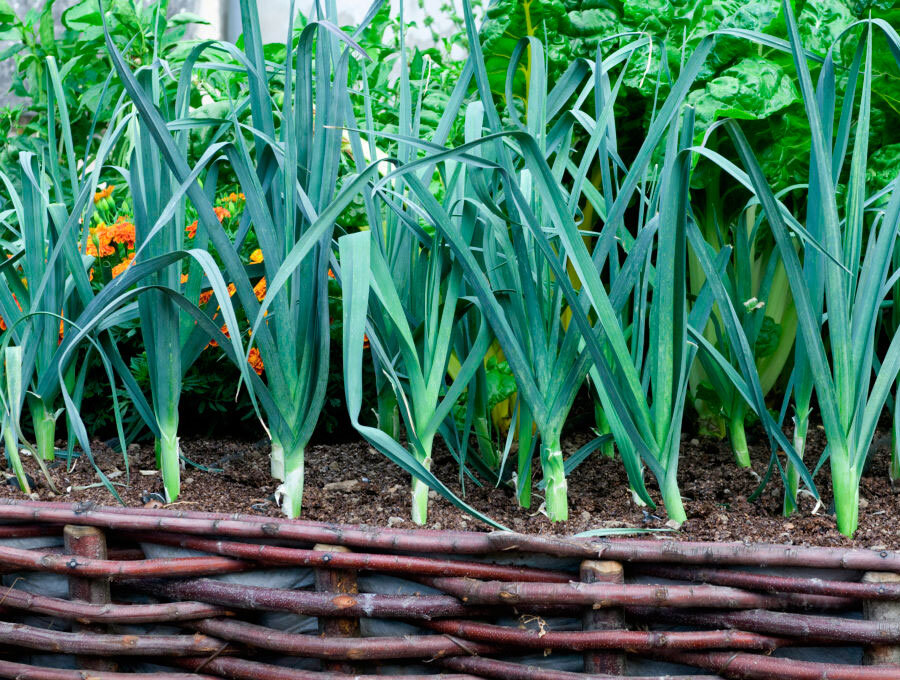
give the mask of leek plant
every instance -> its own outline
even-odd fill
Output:
[[[410,450],[418,466],[404,465],[412,468],[412,520],[419,525],[426,524],[429,484],[415,472],[430,471],[434,439],[445,419],[452,418],[451,410],[472,379],[491,342],[486,324],[481,320],[477,339],[451,384],[444,384],[456,326],[464,312],[461,298],[464,291],[462,269],[448,257],[442,239],[436,235],[430,239],[427,254],[420,257],[412,273],[419,286],[418,304],[413,309],[404,305],[395,285],[387,262],[369,230],[343,237],[340,242],[342,280],[348,282],[345,309],[354,310],[352,295],[365,298],[370,289],[374,300],[370,305],[369,339],[372,352],[377,353],[398,400]],[[362,345],[355,336],[362,325],[362,318],[348,316],[350,339],[345,348],[347,365],[357,366],[361,360]],[[395,359],[387,353],[382,337],[399,346],[399,356]],[[393,457],[395,447],[390,445],[385,452]],[[354,384],[358,376],[351,373],[348,384]],[[472,314],[477,309],[469,305]]]
[[[152,414],[142,413],[154,436],[157,465],[161,471],[166,499],[171,503],[179,496],[182,461],[178,432],[180,400],[184,376],[210,341],[208,330],[194,321],[197,309],[185,306],[174,294],[185,296],[196,308],[204,278],[200,260],[177,258],[167,267],[156,269],[141,282],[146,290],[137,297],[137,309],[149,372]],[[146,262],[160,262],[169,255],[183,252],[187,244],[185,187],[167,163],[166,153],[155,144],[150,121],[139,117],[129,125],[128,143],[132,150],[129,169],[121,171],[128,183],[133,201],[135,252],[131,265]],[[166,120],[179,121],[188,117],[192,82],[191,75],[196,53],[185,64],[179,80],[174,101],[165,100],[163,65],[157,60],[137,72],[131,83],[143,101],[151,102]],[[187,155],[192,127],[176,125],[171,142],[180,154]],[[219,165],[212,164],[204,176],[204,195],[208,201],[214,197]],[[199,229],[190,246],[204,250],[208,242],[207,229]],[[194,171],[198,176],[217,148],[214,144]],[[218,307],[223,299],[217,295]]]
[[[733,246],[733,258],[725,272],[728,289],[749,345],[753,350],[763,396],[767,395],[777,383],[790,356],[796,330],[796,318],[783,266],[776,250],[766,245],[762,237],[765,225],[759,214],[757,201],[751,201],[727,233],[705,234],[707,242],[714,243],[720,248],[727,242]],[[746,469],[751,465],[745,427],[746,419],[750,411],[746,402],[729,378],[706,353],[700,353],[700,364],[695,371],[695,391],[702,402],[701,409],[718,408],[725,420],[726,429],[737,464]],[[727,355],[731,350],[718,315],[713,313],[706,334]],[[689,258],[692,284],[699,291],[698,281],[705,281],[705,276],[696,256]]]
[[[50,62],[48,119],[55,123],[41,160],[32,154],[21,154],[21,196],[10,177],[0,175],[14,206],[15,222],[7,226],[20,238],[20,250],[11,252],[0,277],[0,312],[10,327],[2,344],[22,346],[21,383],[28,386],[27,398],[34,418],[38,446],[34,452],[38,463],[53,457],[54,425],[63,408],[55,406],[61,394],[67,415],[70,456],[76,440],[92,462],[89,438],[79,414],[91,352],[98,356],[112,388],[114,418],[123,456],[125,452],[125,438],[115,385],[117,373],[134,406],[160,440],[159,422],[119,353],[115,340],[116,327],[137,317],[144,302],[156,295],[155,304],[169,312],[168,301],[184,306],[179,289],[180,262],[186,253],[158,247],[158,257],[144,258],[147,243],[169,223],[180,204],[183,188],[173,193],[171,178],[163,179],[164,166],[153,164],[152,145],[142,143],[134,115],[118,104],[111,117],[114,123],[99,136],[99,146],[91,163],[84,162],[80,171],[71,159],[73,151],[72,135],[58,74]],[[95,295],[89,278],[94,259],[90,245],[100,254],[90,230],[82,225],[91,224],[96,188],[106,160],[130,129],[129,148],[137,143],[140,159],[133,162],[133,174],[122,171],[133,184],[140,246],[136,263]],[[220,299],[227,298],[226,287],[211,257],[205,253],[193,253],[207,279]],[[216,327],[194,306],[194,318],[186,324],[194,330],[193,338],[198,354]],[[7,403],[5,439],[9,447],[17,430],[20,407]],[[164,469],[167,492],[172,499],[177,493],[177,453],[173,464]],[[174,288],[167,288],[160,277],[176,271]],[[112,483],[98,470],[104,485],[116,496]],[[155,324],[155,308],[143,313]],[[17,393],[7,375],[8,394]],[[62,132],[57,143],[56,111]],[[151,226],[147,205],[156,212]],[[147,277],[151,285],[134,287]],[[238,343],[230,351],[244,354]],[[229,305],[224,317],[234,319]],[[176,470],[175,487],[172,483],[172,466]]]
[[[624,211],[647,168],[652,151],[670,125],[690,81],[695,76],[710,45],[708,40],[686,69],[636,163],[621,183],[621,195],[609,195],[610,211],[601,199],[596,205],[608,219],[592,256],[575,222],[591,157],[609,133],[614,95],[600,101],[595,120],[576,109],[548,134],[546,121],[554,119],[588,71],[570,70],[545,97],[533,95],[546,87],[541,44],[533,40],[521,42],[510,70],[528,47],[532,55],[528,106],[524,123],[512,107],[506,111],[518,129],[505,132],[492,99],[469,3],[464,3],[479,100],[466,109],[467,143],[455,150],[438,151],[401,167],[378,184],[403,176],[420,207],[453,252],[516,377],[520,402],[524,403],[539,432],[548,517],[554,520],[567,519],[566,470],[560,445],[561,428],[588,370],[596,369],[600,395],[631,480],[646,503],[653,503],[641,479],[641,458],[649,464],[658,478],[673,519],[685,519],[676,479],[680,427],[692,350],[686,346],[687,314],[684,293],[684,223],[687,190],[686,169],[678,148],[693,131],[688,123],[686,138],[670,131],[663,198],[666,226],[656,263],[656,289],[650,318],[659,322],[651,346],[671,347],[673,351],[647,363],[652,374],[655,406],[651,408],[622,323],[599,274]],[[463,208],[450,212],[414,177],[420,168],[451,160],[464,167],[456,173],[444,173],[459,184],[448,184],[448,195],[456,194]],[[642,232],[639,248],[629,253],[614,295],[622,308],[645,266],[650,246],[663,217]],[[579,121],[591,136],[587,158],[578,166],[571,158],[571,141],[575,121]],[[610,65],[625,61],[636,45],[605,62],[598,60],[585,92],[609,87],[603,76]],[[520,447],[519,470],[527,473],[518,478],[520,501],[530,481],[530,451]],[[569,279],[568,264],[572,263],[580,287],[577,293]],[[574,190],[567,189],[569,172],[574,175]],[[474,232],[477,240],[470,243],[462,235]],[[564,323],[565,313],[570,312],[573,322]]]
[[[294,518],[300,514],[304,481],[304,452],[324,402],[329,360],[329,328],[327,287],[331,237],[335,220],[374,173],[374,168],[348,181],[336,192],[342,127],[346,123],[345,96],[349,60],[360,48],[329,21],[310,21],[294,44],[292,11],[283,63],[274,69],[265,59],[260,33],[258,11],[255,0],[241,0],[241,14],[244,31],[244,52],[226,44],[215,44],[239,62],[249,78],[247,98],[234,104],[231,115],[232,139],[213,144],[201,160],[225,156],[246,197],[246,211],[264,257],[265,280],[253,282],[238,253],[245,230],[233,242],[216,217],[210,195],[197,181],[200,168],[190,169],[184,147],[173,136],[159,108],[145,92],[112,43],[108,45],[121,80],[138,111],[144,128],[143,153],[157,153],[149,148],[152,142],[180,187],[169,203],[185,193],[198,211],[198,234],[202,233],[221,260],[224,274],[234,284],[236,297],[251,325],[246,353],[240,344],[222,347],[238,365],[254,399],[262,409],[271,436],[273,473],[284,481],[277,491],[284,513]],[[270,78],[283,77],[283,104],[276,112],[270,94]],[[246,369],[251,350],[258,350],[265,370],[265,380]],[[239,122],[237,113],[249,106],[252,124],[246,128]],[[237,340],[241,333],[235,320],[225,318],[230,337]],[[173,126],[176,130],[208,123],[182,119]],[[199,45],[189,61],[191,65],[211,43]],[[224,309],[230,308],[227,298],[217,291],[215,295]],[[329,2],[326,13],[334,19],[337,9]],[[171,299],[193,314],[193,307]]]
[[[874,29],[883,33],[895,55],[900,54],[900,38],[890,26],[878,20],[860,22],[863,28],[854,61],[849,70],[836,131],[833,125],[838,103],[833,47],[827,55],[820,74],[818,94],[814,88],[790,2],[783,5],[793,57],[811,131],[810,180],[809,200],[818,208],[807,212],[808,232],[821,235],[824,256],[804,274],[791,234],[797,222],[773,195],[747,141],[733,123],[727,126],[752,186],[764,210],[781,254],[797,308],[805,357],[828,441],[824,455],[830,462],[838,529],[849,537],[855,532],[858,520],[859,483],[878,420],[900,367],[900,336],[895,335],[882,358],[873,382],[873,371],[877,365],[875,335],[882,302],[888,292],[893,250],[900,222],[900,194],[894,181],[886,207],[867,212],[865,187],[871,107],[872,39]],[[824,293],[823,311],[827,324],[830,353],[826,353],[820,329],[820,317],[814,296],[819,275]],[[842,207],[835,188],[843,167],[849,161],[846,200]]]
[[[482,313],[486,315],[516,378],[520,396],[541,436],[541,459],[546,485],[546,510],[552,521],[567,519],[566,483],[560,441],[563,423],[589,367],[588,355],[580,345],[580,334],[574,326],[568,331],[563,326],[564,297],[544,254],[537,250],[515,218],[502,212],[502,185],[481,169],[476,150],[483,145],[482,132],[487,109],[497,115],[492,103],[473,102],[465,111],[466,153],[440,152],[435,144],[421,145],[434,153],[406,163],[376,183],[375,192],[391,194],[392,182],[402,182],[409,191],[405,199],[416,219],[406,219],[403,224],[413,232],[424,232],[431,246],[430,258],[440,261],[446,244],[453,254],[454,268],[449,270],[446,297],[455,301],[459,294],[454,277],[479,278],[476,292]],[[459,395],[482,363],[490,341],[480,330],[451,387]],[[523,506],[531,503],[531,449],[520,442],[516,493]],[[443,376],[450,338],[431,311],[433,320],[425,324],[424,346],[438,348],[445,363],[438,368]],[[547,94],[558,110],[587,71],[582,64]],[[544,136],[546,128],[543,97],[533,97],[528,122]],[[438,200],[427,185],[436,166],[445,186],[443,201]],[[542,70],[538,66],[532,75],[536,93],[547,86]],[[484,69],[477,47],[470,58],[476,72]],[[458,91],[463,94],[472,71],[467,65]],[[530,186],[527,170],[513,180]],[[437,283],[430,285],[426,299],[434,298]],[[440,406],[448,413],[451,406],[446,397]],[[540,54],[541,45],[533,41],[531,49]],[[492,165],[489,148],[483,164]],[[563,174],[566,165],[559,163],[556,171]],[[420,217],[428,228],[416,227]],[[435,367],[426,360],[425,368]]]
[[[71,360],[57,376],[59,347],[78,330],[74,322],[93,298],[88,272],[92,258],[83,255],[87,239],[87,229],[78,237],[82,221],[89,221],[102,163],[120,139],[127,123],[123,121],[109,127],[99,138],[93,170],[77,171],[71,127],[60,75],[52,58],[47,59],[46,75],[48,142],[39,155],[27,152],[20,153],[18,178],[0,173],[11,208],[2,214],[2,223],[12,238],[5,245],[7,257],[0,266],[0,312],[7,331],[2,342],[8,357],[6,384],[7,394],[4,436],[8,451],[13,452],[21,435],[20,416],[25,407],[30,412],[36,445],[26,444],[42,468],[55,457],[56,423],[63,410],[59,402],[59,380],[75,392],[74,405],[79,406],[88,367],[88,355],[83,355],[80,365]],[[98,349],[122,365],[116,346],[107,332],[99,341]],[[68,452],[72,452],[75,437],[70,426]]]
[[[178,433],[179,409],[183,375],[189,363],[182,357],[181,313],[177,304],[161,291],[149,290],[138,298],[140,325],[149,371],[151,399],[153,408],[156,460],[161,473],[167,502],[174,502],[180,494],[181,455]],[[182,200],[178,209],[160,221],[178,184],[149,138],[145,123],[136,123],[131,140],[134,147],[127,177],[133,200],[136,254],[133,262],[139,262],[182,250],[185,238],[185,213]],[[166,269],[152,273],[145,284],[181,291],[182,262],[176,262]],[[159,103],[159,75],[156,66],[141,72],[147,96]],[[188,131],[180,131],[176,134],[184,139]]]
[[[376,375],[379,428],[386,437],[371,437],[369,429],[354,420],[361,433],[386,455],[412,472],[412,518],[417,525],[426,523],[430,468],[435,437],[439,434],[459,459],[463,480],[469,427],[458,428],[452,412],[465,392],[476,393],[475,374],[484,375],[484,360],[492,339],[485,323],[463,299],[465,291],[461,268],[448,255],[445,243],[426,219],[424,223],[407,199],[409,192],[402,177],[388,190],[363,192],[369,230],[341,239],[341,262],[337,270],[342,282],[352,268],[352,281],[362,288],[352,294],[365,296],[364,290],[372,289],[373,302],[366,307],[372,358]],[[412,142],[421,136],[422,90],[414,107],[405,39],[401,30],[399,42],[399,124],[396,139],[398,162],[408,162],[418,151]],[[368,131],[358,130],[354,121],[346,131],[358,171],[364,172],[364,158],[377,159],[379,152],[371,126],[374,119],[371,97],[365,95],[362,107]],[[456,118],[466,90],[461,80],[451,96],[430,144],[445,140]],[[410,457],[399,448],[400,422],[404,425]],[[345,367],[358,366],[358,357],[345,355]],[[369,94],[366,66],[362,70],[363,93]],[[358,376],[348,372],[345,383],[358,386]],[[354,344],[345,347],[345,352],[362,349]],[[349,321],[355,327],[364,321],[354,318]],[[446,199],[456,199],[452,190]],[[436,489],[447,495],[442,485]]]

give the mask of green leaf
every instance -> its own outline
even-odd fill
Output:
[[[18,23],[18,16],[12,8],[7,0],[0,0],[0,26],[5,24]]]
[[[757,359],[765,358],[772,355],[777,349],[781,338],[782,330],[781,325],[769,316],[765,316],[757,337],[754,349],[754,354]]]
[[[798,93],[788,73],[776,63],[760,56],[753,56],[744,59],[707,83],[704,88],[690,93],[688,103],[697,109],[698,128],[701,132],[719,117],[728,117],[754,120],[768,117],[798,101]]]

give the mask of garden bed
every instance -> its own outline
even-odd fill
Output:
[[[348,680],[356,674],[545,680],[630,677],[680,679],[898,680],[900,669],[891,655],[900,641],[895,605],[900,599],[900,578],[879,572],[900,572],[900,553],[884,550],[810,548],[744,543],[688,543],[664,537],[581,539],[516,534],[367,528],[349,525],[160,509],[1,500],[0,505],[0,567],[6,587],[0,612],[0,677],[63,679],[179,678],[178,671],[195,672],[189,677],[306,680]]]
[[[860,527],[853,540],[840,535],[828,511],[831,491],[828,477],[820,476],[821,508],[809,495],[800,495],[800,511],[787,519],[781,516],[782,486],[775,476],[758,502],[747,501],[759,483],[757,476],[736,466],[726,441],[685,439],[679,470],[688,518],[676,536],[688,540],[723,541],[734,540],[794,544],[898,549],[895,518],[900,510],[900,493],[893,493],[886,471],[890,460],[886,446],[873,451],[869,470],[862,480]],[[363,442],[311,447],[307,454],[307,480],[303,509],[303,519],[411,528],[409,477]],[[621,463],[594,453],[569,480],[570,521],[554,524],[538,511],[539,497],[530,511],[517,507],[511,493],[466,485],[466,498],[473,506],[514,530],[527,533],[564,535],[603,528],[667,528],[665,510],[641,508],[633,503]],[[184,453],[191,461],[220,472],[187,468],[177,509],[246,513],[273,516],[282,514],[271,498],[277,484],[269,474],[268,447],[263,443],[195,439],[182,442]],[[60,490],[81,486],[92,487],[54,496],[31,459],[25,459],[41,500],[91,501],[112,506],[116,500],[99,484],[95,469],[81,459],[70,473],[61,462],[53,470],[54,483]],[[130,451],[131,485],[115,487],[128,506],[158,504],[163,490],[151,447],[133,445]],[[482,524],[432,493],[427,526],[441,529],[484,529]],[[124,483],[122,455],[97,442],[96,461],[116,483]],[[455,461],[439,447],[435,471],[456,493],[461,493]],[[768,460],[765,446],[750,446],[754,473],[764,474]],[[564,451],[572,452],[587,440],[573,435],[564,442]],[[810,434],[811,451],[818,452],[824,443],[819,431]],[[13,485],[5,485],[1,493],[10,498],[22,497]]]

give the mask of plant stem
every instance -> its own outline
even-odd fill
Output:
[[[745,427],[744,412],[743,408],[737,408],[738,412],[731,417],[729,421],[729,434],[733,452],[738,466],[742,468],[751,468],[751,462],[747,443]]]
[[[276,497],[279,501],[283,512],[288,518],[297,518],[301,515],[305,476],[305,447],[299,447],[291,451],[285,451],[282,446],[283,463],[284,467],[284,481],[276,491]]]
[[[677,474],[672,470],[667,470],[665,478],[661,488],[661,492],[665,508],[670,519],[680,524],[686,521],[687,517],[678,485],[677,478]]]
[[[412,480],[412,513],[411,511],[412,520],[416,525],[423,526],[427,523],[428,499],[428,494],[429,488],[425,483],[414,477]]]
[[[400,425],[400,418],[398,401],[392,387],[388,384],[378,392],[377,398],[378,420],[378,427],[392,438],[397,439],[399,435]]]
[[[546,484],[545,493],[545,503],[548,515],[551,521],[564,521],[568,520],[567,485],[559,435],[554,433],[548,436],[541,436],[541,460],[544,480]]]
[[[9,459],[21,490],[27,494],[31,494],[31,489],[19,455],[18,444],[18,439],[13,425],[9,421],[9,417],[4,417],[3,437],[7,456]]]
[[[55,434],[56,420],[51,413],[46,407],[42,401],[35,399],[32,404],[31,410],[36,442],[36,447],[38,455],[43,461],[52,461],[55,457]]]
[[[162,434],[155,444],[162,475],[167,503],[175,502],[180,493],[180,450],[176,427],[160,428]]]
[[[423,526],[427,523],[428,501],[429,486],[417,478],[413,477],[411,489],[412,497],[412,521],[419,526]],[[419,461],[426,469],[430,470],[432,459],[432,453],[433,439],[429,439],[420,441],[425,456]]]
[[[852,537],[856,530],[858,523],[859,489],[859,477],[855,468],[849,466],[846,453],[837,455],[832,451],[831,465],[832,479],[836,517],[838,530],[846,536]]]
[[[611,434],[611,430],[607,419],[604,412],[600,406],[599,402],[595,402],[595,420],[598,433],[602,436]],[[600,446],[600,453],[611,460],[615,455],[614,442],[611,440],[604,443]]]
[[[516,425],[518,442],[516,484],[517,498],[520,508],[531,508],[532,492],[533,466],[532,456],[533,452],[534,437],[533,422],[530,412],[524,402],[520,402],[510,426]]]
[[[280,442],[273,438],[271,443],[270,462],[270,469],[272,477],[283,482],[285,479],[285,471],[284,448]]]
[[[493,443],[490,420],[488,416],[484,415],[478,415],[473,418],[473,429],[476,436],[477,444],[482,457],[487,465],[493,470],[498,471],[500,459]]]
[[[788,516],[797,510],[796,496],[799,489],[799,470],[792,464],[788,462],[786,470],[787,485],[785,489],[783,508],[783,515]],[[808,412],[801,416],[799,415],[795,416],[795,428],[793,440],[793,446],[798,456],[802,459],[804,455],[809,422]]]
[[[900,398],[900,389],[898,389],[895,395],[892,429],[891,448],[891,459],[889,471],[890,479],[892,485],[900,479],[900,450],[897,449],[900,447],[900,407],[898,407],[897,399]]]

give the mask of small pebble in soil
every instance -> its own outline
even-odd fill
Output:
[[[390,516],[387,523],[389,527],[393,528],[394,527],[403,524],[405,520],[401,517],[395,516]]]
[[[325,492],[337,491],[342,492],[350,492],[360,488],[360,482],[355,479],[341,481],[328,483],[323,486]]]

